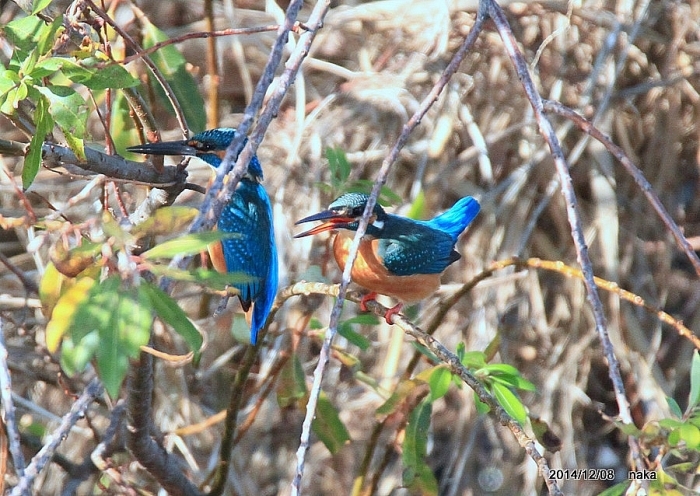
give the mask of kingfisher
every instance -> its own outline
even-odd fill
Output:
[[[263,176],[262,168],[257,156],[253,156],[248,166],[247,173],[240,181],[228,204],[223,209],[217,223],[218,230],[227,233],[237,233],[236,237],[222,240],[209,246],[208,250],[214,267],[219,272],[236,272],[252,276],[250,281],[231,285],[238,291],[238,297],[250,326],[250,343],[256,346],[258,333],[264,325],[270,312],[277,291],[278,281],[278,264],[270,199],[261,183]],[[216,169],[221,164],[227,148],[237,133],[234,128],[215,128],[195,135],[187,140],[152,143],[126,148],[130,152],[154,155],[180,155],[197,157]]]
[[[380,293],[397,299],[401,302],[389,310],[385,316],[387,323],[391,324],[391,316],[399,313],[404,303],[413,303],[423,299],[436,292],[440,285],[440,278],[445,269],[461,257],[454,247],[459,237],[479,212],[480,206],[477,200],[471,197],[463,197],[447,211],[428,221],[415,220],[388,213],[377,203],[370,217],[366,232],[360,244],[357,258],[352,267],[351,276],[352,280],[371,292],[362,298],[360,305],[361,311],[367,311],[366,304]],[[333,247],[334,258],[340,269],[344,269],[354,234],[357,229],[369,197],[365,194],[355,193],[346,193],[332,202],[326,210],[299,220],[296,225],[314,221],[323,221],[319,225],[294,236],[298,238],[331,230],[336,231]]]

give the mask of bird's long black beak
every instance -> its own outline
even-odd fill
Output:
[[[333,210],[326,210],[304,218],[296,222],[295,225],[301,224],[314,221],[324,221],[323,223],[308,230],[294,236],[294,238],[299,238],[317,234],[330,230],[344,228],[357,221],[357,219],[340,214]]]
[[[197,154],[197,150],[189,144],[188,140],[183,140],[181,141],[173,141],[152,143],[129,147],[127,149],[129,152],[153,155],[179,155],[194,156]]]

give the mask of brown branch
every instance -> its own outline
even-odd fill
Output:
[[[547,143],[561,182],[561,188],[566,204],[568,218],[579,264],[582,270],[588,301],[593,311],[596,329],[602,344],[604,356],[608,362],[609,372],[619,410],[619,415],[623,423],[629,424],[633,423],[629,404],[615,351],[609,336],[602,304],[595,282],[587,245],[585,240],[569,167],[558,139],[551,123],[544,112],[543,100],[539,93],[531,76],[526,62],[518,47],[517,42],[501,7],[493,0],[482,0],[481,4],[488,10],[488,14],[494,23],[533,109],[541,134]],[[637,439],[628,435],[628,441],[634,466],[642,469],[644,465]]]
[[[632,177],[669,231],[673,236],[679,249],[684,253],[694,267],[696,274],[700,277],[700,258],[695,252],[692,246],[666,209],[650,183],[646,179],[641,171],[628,156],[621,147],[612,142],[610,138],[592,123],[571,109],[558,102],[547,100],[543,100],[544,111],[563,116],[571,121],[581,130],[597,140],[618,160]]]

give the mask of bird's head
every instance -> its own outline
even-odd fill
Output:
[[[326,210],[304,218],[296,222],[296,225],[314,221],[323,221],[322,223],[293,237],[298,238],[308,236],[335,229],[344,229],[356,231],[368,200],[368,195],[357,193],[346,193],[332,202]],[[366,234],[377,238],[383,228],[387,215],[379,204],[375,204],[367,229]]]
[[[236,134],[236,130],[232,128],[216,128],[199,133],[186,140],[151,143],[127,148],[130,152],[154,155],[177,155],[194,156],[203,160],[213,167],[218,167],[221,163],[228,147]],[[252,176],[262,178],[263,174],[260,164],[255,155],[249,164],[248,171]]]

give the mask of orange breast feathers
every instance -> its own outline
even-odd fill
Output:
[[[357,258],[353,265],[351,277],[354,282],[370,291],[396,298],[406,303],[412,303],[422,300],[435,293],[440,288],[440,274],[419,274],[407,276],[399,276],[391,274],[383,264],[378,254],[378,239],[361,241]],[[342,271],[344,269],[352,241],[355,232],[337,231],[333,244],[333,251],[336,262]]]

